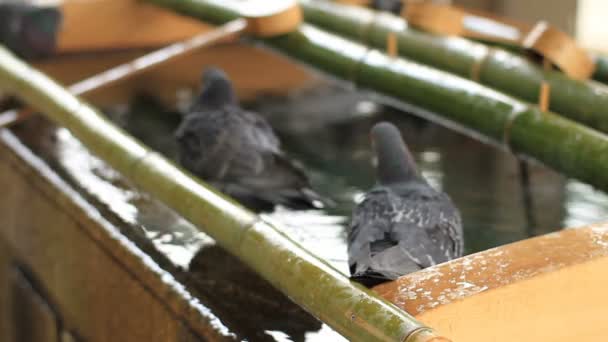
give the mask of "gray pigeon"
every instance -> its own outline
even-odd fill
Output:
[[[233,197],[249,208],[260,211],[271,210],[277,203],[295,209],[315,208],[323,205],[320,197],[312,190],[305,174],[285,157],[281,149],[279,140],[268,123],[256,113],[244,110],[239,106],[231,83],[226,74],[218,68],[209,68],[204,71],[202,82],[203,89],[183,120],[176,133],[179,153],[179,162],[186,169],[213,185],[221,191]]]
[[[371,131],[373,147],[377,156],[377,172],[378,184],[366,194],[363,201],[356,206],[353,213],[348,236],[348,250],[350,271],[353,279],[370,287],[382,282],[395,279],[403,275],[462,256],[463,250],[463,235],[460,215],[447,195],[432,188],[418,172],[413,158],[402,139],[400,132],[394,125],[384,122],[375,125]]]

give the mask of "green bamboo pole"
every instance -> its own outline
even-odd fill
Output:
[[[77,98],[41,73],[20,61],[8,51],[0,46],[0,90],[17,95],[55,121],[67,128],[91,150],[132,181],[139,187],[155,196],[209,234],[223,247],[238,257],[293,300],[352,341],[392,341],[425,342],[436,336],[432,331],[401,310],[361,286],[351,282],[342,274],[318,259],[267,222],[219,194],[185,173],[163,157],[149,149],[112,124],[95,109]]]
[[[407,58],[467,78],[477,73],[476,79],[481,83],[511,95],[533,103],[538,103],[540,85],[544,79],[551,85],[550,109],[564,116],[604,132],[608,132],[608,87],[595,82],[574,80],[558,71],[543,71],[541,67],[516,53],[497,48],[493,49],[481,43],[456,37],[439,36],[407,28],[407,22],[400,17],[387,13],[381,13],[362,7],[345,5],[321,0],[300,0],[304,10],[306,21],[339,34],[385,50],[387,35],[392,32],[397,36],[399,54]],[[606,75],[602,71],[606,66],[600,63],[597,75]]]
[[[594,55],[594,59],[596,64],[596,69],[591,78],[604,84],[608,84],[608,59],[606,56],[598,55]],[[312,23],[316,22],[318,13],[316,12],[320,9],[318,6],[323,6],[323,4],[317,4],[316,7],[314,3],[309,5],[305,0],[303,4],[305,8],[309,10],[309,13]],[[523,50],[507,45],[502,45],[498,43],[495,45],[511,51],[516,54],[521,54]],[[330,26],[326,26],[320,23],[319,25],[323,26],[330,30],[332,29],[333,25],[341,25],[333,22]],[[351,31],[351,37],[360,36],[362,32],[356,32],[353,36]],[[347,27],[341,27],[341,30],[351,30]],[[477,42],[486,43],[481,41]],[[345,25],[349,27],[349,24]],[[335,0],[332,2],[336,2]]]
[[[414,110],[454,128],[459,129],[475,137],[504,146],[519,154],[524,154],[568,175],[608,191],[608,136],[550,112],[542,112],[536,107],[510,97],[479,84],[439,70],[397,58],[392,58],[382,53],[308,25],[302,25],[299,30],[290,34],[265,40],[266,44],[284,53],[336,76],[412,105]],[[220,23],[239,17],[234,9],[224,7],[222,0],[148,0],[153,3],[172,9],[199,19]]]

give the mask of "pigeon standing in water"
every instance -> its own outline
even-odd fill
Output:
[[[218,68],[209,68],[204,71],[202,82],[202,90],[182,122],[176,133],[180,164],[189,171],[207,181],[223,192],[233,197],[249,208],[264,211],[271,210],[277,203],[295,209],[315,208],[323,205],[320,198],[310,187],[309,181],[303,172],[286,158],[281,150],[279,140],[268,123],[256,113],[244,110],[239,107],[232,85],[226,74]]]
[[[348,236],[348,246],[349,264],[352,278],[368,286],[372,286],[430,266],[462,256],[463,250],[463,236],[460,215],[447,195],[432,188],[418,172],[414,161],[403,140],[399,131],[394,125],[384,122],[374,126],[371,132],[373,145],[377,158],[377,172],[378,184],[366,194],[364,199],[355,209],[353,213]]]

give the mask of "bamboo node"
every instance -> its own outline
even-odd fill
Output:
[[[387,37],[387,54],[391,57],[395,58],[398,54],[398,42],[397,37],[395,32],[390,32]]]
[[[503,136],[502,138],[504,146],[508,149],[510,149],[510,139],[511,129],[515,121],[524,111],[523,109],[518,108],[514,108],[506,122],[503,128]]]
[[[475,61],[472,65],[470,73],[470,79],[476,82],[480,82],[481,72],[483,67],[488,59],[494,54],[495,50],[496,49],[492,47],[488,47],[485,51],[484,55],[479,59]]]
[[[550,96],[550,92],[551,88],[549,83],[545,81],[544,80],[541,84],[539,98],[539,107],[543,112],[547,112],[549,109]]]
[[[373,49],[369,48],[368,47],[365,51],[357,61],[358,62],[354,63],[350,70],[350,72],[347,77],[348,81],[350,81],[356,86],[358,86],[358,76],[360,69],[361,65],[364,64],[367,59],[370,52],[374,51]]]
[[[551,88],[549,83],[545,79],[541,84],[540,88],[539,97],[539,107],[543,113],[549,111],[550,99],[550,94]],[[552,62],[547,58],[543,58],[542,64],[544,71],[548,71],[552,70],[553,66]]]

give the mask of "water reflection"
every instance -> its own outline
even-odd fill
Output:
[[[266,331],[279,331],[288,336],[294,341],[304,341],[304,336],[308,332],[321,330],[322,324],[288,299],[234,257],[230,255],[221,248],[216,246],[209,246],[200,250],[191,262],[187,282],[200,299],[235,333],[241,338],[254,341],[274,341],[273,335],[269,335]]]
[[[348,274],[348,269],[346,257],[345,244],[346,234],[343,226],[347,223],[346,217],[339,215],[334,215],[318,210],[298,211],[294,211],[284,208],[277,208],[277,210],[271,214],[263,214],[264,219],[268,221],[277,223],[290,237],[307,247],[311,252],[321,257],[345,274]]]
[[[575,227],[593,222],[607,220],[608,197],[603,193],[594,189],[589,185],[570,180],[566,184],[566,189],[564,205],[565,211],[564,225],[567,227]]]
[[[109,167],[100,159],[87,153],[80,142],[73,137],[66,129],[57,129],[56,137],[57,141],[55,153],[68,174],[77,176],[72,179],[78,183],[78,185],[93,196],[99,201],[108,205],[110,210],[119,215],[126,223],[135,224],[138,212],[137,207],[130,202],[136,201],[140,194],[123,186],[122,187],[117,184],[121,179],[120,175],[115,171]]]
[[[98,158],[88,153],[85,147],[64,128],[59,128],[56,133],[56,147],[54,151],[58,166],[74,185],[85,191],[100,204],[105,206],[123,221],[139,229],[153,242],[155,247],[175,265],[187,269],[195,253],[203,246],[215,244],[214,240],[209,237],[169,208],[132,188],[119,174]]]

